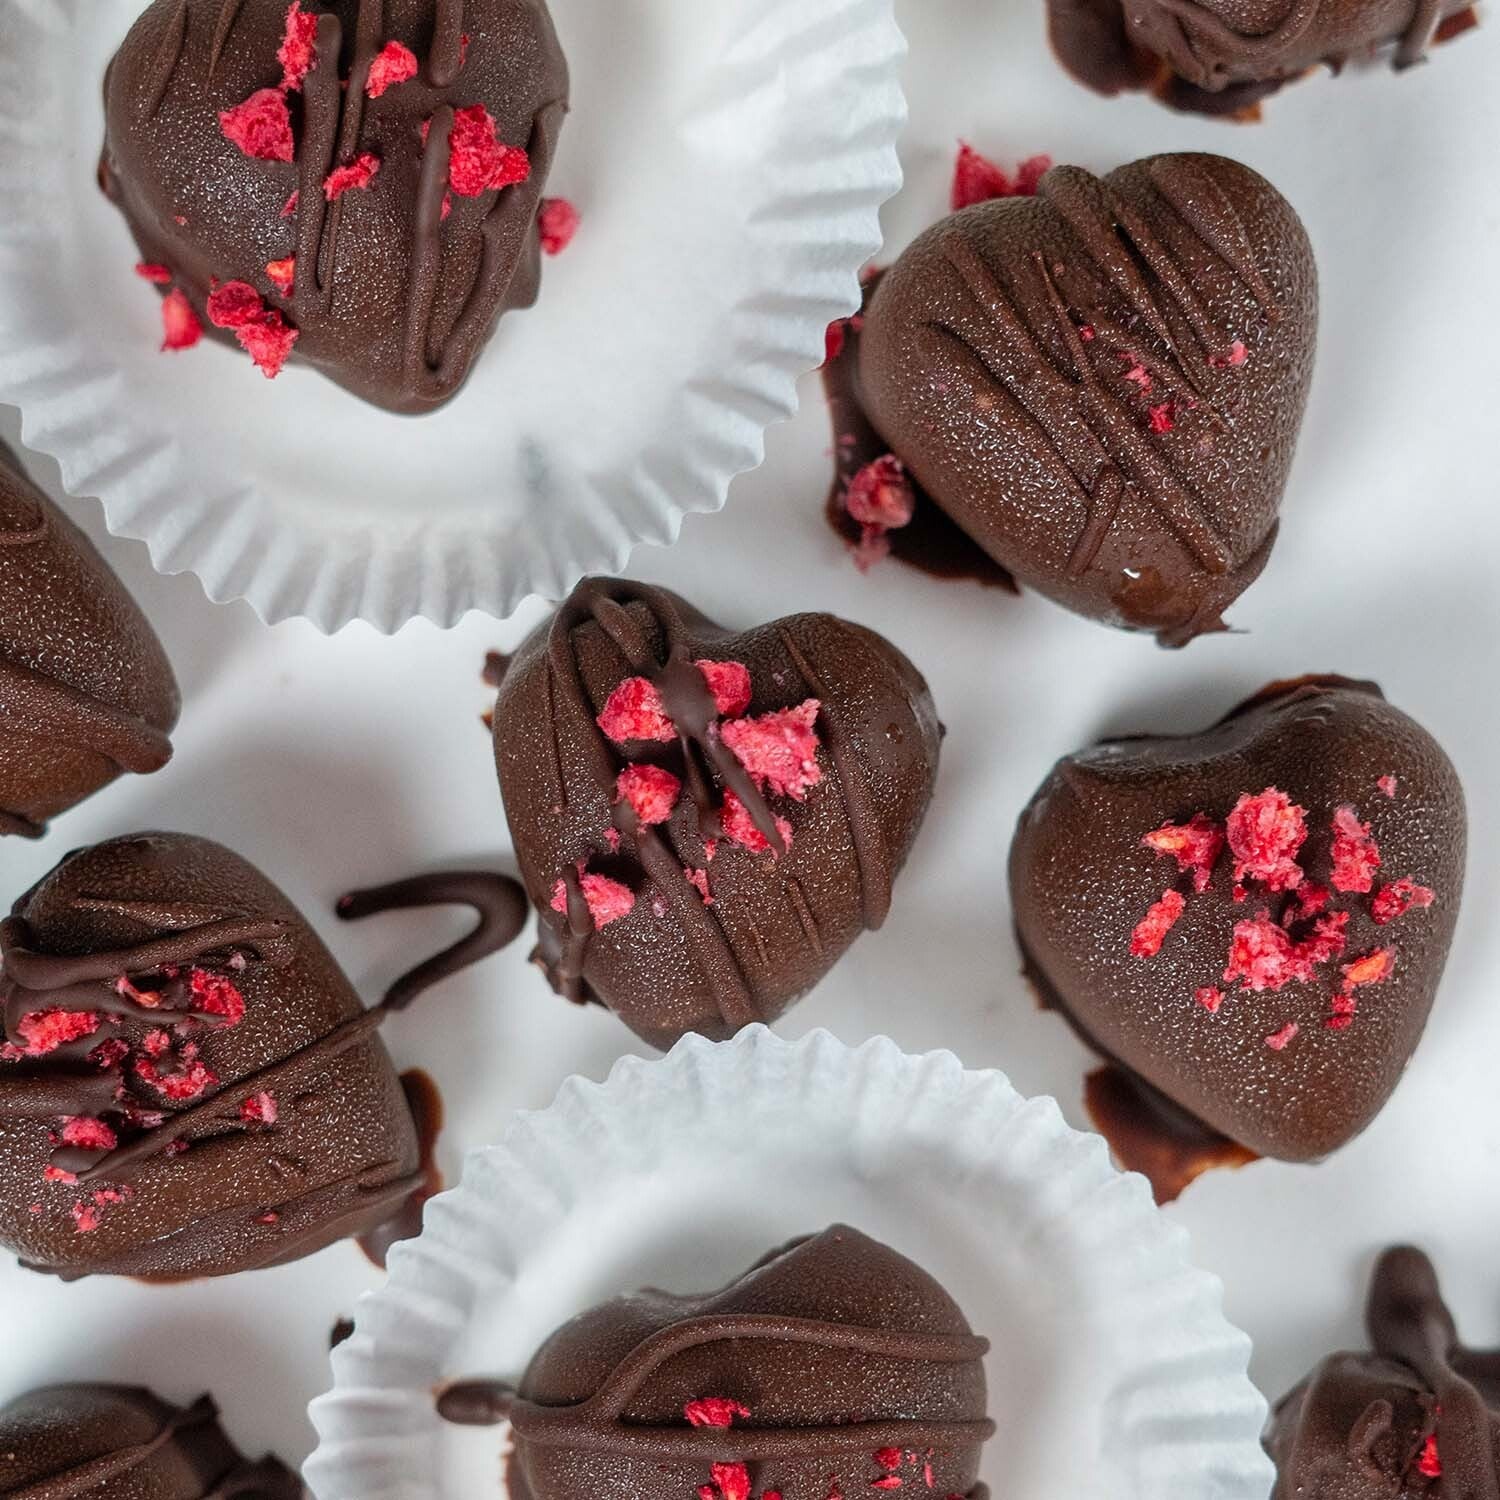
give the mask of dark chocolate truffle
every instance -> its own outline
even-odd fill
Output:
[[[1337,74],[1349,62],[1388,52],[1398,70],[1420,63],[1430,45],[1469,28],[1475,18],[1473,0],[1128,0],[1048,0],[1049,29],[1054,47],[1064,66],[1083,83],[1106,95],[1150,87],[1175,108],[1216,115],[1237,115],[1323,63]]]
[[[568,73],[544,0],[317,0],[155,0],[135,24],[108,71],[101,184],[130,224],[149,274],[183,295],[221,337],[238,341],[270,376],[292,352],[359,396],[396,412],[426,412],[454,396],[503,312],[535,301],[540,275],[539,203],[567,103]]]
[[[733,635],[664,589],[592,578],[522,647],[507,669],[493,718],[499,777],[524,883],[540,914],[540,957],[556,989],[573,1000],[605,1003],[644,1039],[664,1048],[690,1030],[721,1038],[752,1022],[772,1020],[818,981],[864,929],[879,927],[933,789],[941,732],[925,683],[902,654],[875,633],[824,614],[804,614]]]
[[[208,840],[173,834],[141,834],[74,852],[19,901],[0,927],[0,991],[6,1038],[0,1053],[0,1239],[31,1267],[71,1279],[90,1274],[126,1274],[151,1280],[222,1274],[290,1261],[398,1218],[426,1186],[411,1109],[376,1030],[388,1013],[414,996],[416,985],[398,985],[395,999],[366,1011],[332,957],[288,900],[247,862]],[[526,909],[512,883],[512,934]]]
[[[177,721],[180,697],[169,663],[149,624],[84,534],[24,476],[14,455],[0,443],[0,835],[41,836],[47,822],[126,772],[149,773],[165,765],[171,754],[170,733]]]
[[[181,1410],[141,1388],[81,1384],[45,1387],[15,1399],[0,1410],[0,1495],[9,1500],[67,1500],[92,1495],[110,1500],[302,1500],[305,1491],[294,1473],[272,1457],[253,1464],[243,1458],[219,1424],[217,1407],[208,1396]]]
[[[981,1446],[995,1429],[986,1416],[985,1339],[975,1336],[960,1309],[936,1281],[911,1261],[853,1229],[839,1225],[775,1251],[723,1290],[699,1297],[646,1290],[611,1301],[573,1320],[552,1336],[531,1362],[513,1402],[491,1401],[491,1419],[508,1409],[515,1443],[508,1474],[511,1500],[563,1500],[582,1494],[652,1500],[698,1494],[708,1500],[812,1500],[906,1487],[924,1494],[981,1500],[989,1492],[977,1480]],[[440,1396],[439,1411],[475,1421],[475,1385]]]
[[[1265,1441],[1280,1473],[1273,1500],[1416,1500],[1463,1496],[1463,1500],[1495,1500],[1500,1494],[1500,1352],[1480,1352],[1462,1346],[1429,1259],[1415,1248],[1387,1250],[1377,1266],[1366,1313],[1371,1352],[1334,1354],[1277,1405]]]
[[[1010,861],[1012,897],[1024,959],[1043,994],[1099,1052],[1199,1124],[1258,1154],[1296,1162],[1321,1158],[1361,1132],[1389,1098],[1422,1034],[1447,957],[1461,898],[1467,841],[1464,798],[1455,770],[1433,738],[1368,684],[1323,676],[1272,685],[1202,735],[1118,739],[1060,761],[1020,819]],[[1114,1135],[1117,1152],[1134,1167],[1131,1145]]]
[[[1056,167],[1042,177],[1036,197],[1006,197],[965,208],[924,233],[881,277],[868,302],[858,340],[853,397],[880,439],[935,505],[1014,579],[1089,617],[1154,633],[1170,645],[1222,627],[1221,612],[1260,574],[1270,552],[1311,380],[1317,323],[1317,274],[1306,233],[1291,206],[1255,172],[1222,157],[1192,154],[1153,157],[1098,178],[1078,167]]]

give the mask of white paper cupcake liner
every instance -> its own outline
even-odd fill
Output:
[[[146,0],[3,0],[0,36],[0,399],[22,408],[24,441],[58,459],[69,492],[101,497],[111,530],[146,541],[158,569],[196,572],[213,599],[245,598],[268,621],[303,615],[329,631],[357,617],[387,631],[418,615],[446,625],[474,607],[504,617],[532,592],[558,598],[585,572],[618,570],[638,542],[671,543],[685,514],[720,509],[732,477],[761,463],[766,426],[794,412],[796,379],[822,361],[827,323],[857,308],[859,270],[880,245],[879,209],[901,184],[894,146],[906,113],[898,76],[905,45],[888,0],[637,0],[632,6],[551,0],[573,75],[573,108],[547,192],[572,198],[584,216],[578,239],[546,268],[538,306],[506,315],[461,395],[437,414],[406,420],[366,405],[311,370],[293,365],[268,383],[239,351],[208,341],[177,355],[162,354],[157,295],[131,273],[137,254],[123,221],[95,186],[104,67]]]
[[[913,1258],[942,1282],[993,1347],[986,1363],[996,1435],[986,1447],[982,1473],[998,1500],[1266,1500],[1274,1475],[1258,1443],[1267,1407],[1247,1377],[1250,1341],[1223,1318],[1219,1281],[1189,1264],[1186,1234],[1157,1212],[1143,1179],[1118,1173],[1099,1138],[1072,1131],[1051,1099],[1024,1100],[999,1072],[967,1072],[951,1053],[906,1056],[885,1038],[851,1049],[822,1031],[790,1044],[757,1026],[720,1045],[688,1037],[660,1061],[622,1060],[603,1085],[571,1079],[548,1110],[518,1116],[501,1144],[471,1154],[458,1188],[431,1201],[422,1236],[393,1250],[388,1284],[360,1302],[354,1335],[334,1352],[335,1388],[310,1407],[321,1441],[304,1472],[318,1500],[473,1500],[499,1494],[504,1431],[448,1428],[434,1416],[433,1388],[446,1379],[480,1374],[517,1378],[540,1343],[562,1322],[609,1296],[647,1284],[685,1292],[718,1287],[787,1239],[845,1221]]]

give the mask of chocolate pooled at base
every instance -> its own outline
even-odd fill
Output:
[[[841,390],[929,499],[1016,581],[1091,619],[1153,633],[1168,646],[1223,628],[1222,613],[1262,571],[1272,547],[1311,380],[1318,317],[1317,272],[1305,231],[1290,205],[1257,173],[1219,156],[1186,154],[1152,157],[1098,178],[1078,167],[1055,167],[1041,177],[1035,197],[1007,197],[966,207],[924,233],[884,272],[869,299],[857,342],[857,362]]]
[[[932,793],[942,733],[926,685],[902,653],[871,631],[824,614],[797,615],[734,635],[665,590],[617,580],[586,580],[511,660],[498,696],[493,725],[497,770],[524,884],[540,918],[539,956],[555,988],[570,1000],[604,1003],[646,1041],[665,1049],[689,1030],[722,1038],[755,1021],[772,1021],[824,975],[863,930],[879,928]]]
[[[1468,1349],[1461,1343],[1429,1258],[1412,1247],[1388,1249],[1376,1266],[1366,1315],[1371,1352],[1332,1354],[1276,1406],[1264,1443],[1279,1471],[1275,1500],[1500,1500],[1500,1353]]]
[[[215,326],[208,299],[220,284],[244,283],[259,293],[275,333],[295,329],[294,355],[372,404],[403,413],[428,412],[455,396],[504,311],[532,305],[540,287],[539,205],[568,103],[568,71],[544,0],[312,0],[289,18],[286,0],[156,0],[137,21],[108,70],[101,184],[133,230],[144,263],[161,266],[217,338],[233,343],[242,325]],[[497,142],[529,157],[527,175],[494,188],[450,168],[475,131],[475,112],[483,109]],[[267,155],[248,155],[221,125],[221,116],[256,102],[284,118],[282,142],[256,143]],[[395,43],[415,70],[381,86],[378,59]],[[354,167],[354,185],[338,192],[339,172]],[[268,268],[293,276],[289,294]],[[284,42],[307,55],[288,63]]]
[[[24,474],[15,455],[0,442],[0,836],[41,837],[49,821],[127,772],[146,774],[164,767],[173,752],[169,736],[177,721],[180,699],[169,661],[148,622],[87,538]]]
[[[117,1500],[303,1500],[305,1492],[295,1473],[271,1457],[252,1464],[243,1458],[220,1426],[216,1404],[207,1396],[180,1410],[140,1387],[77,1384],[44,1387],[12,1400],[0,1410],[0,1496],[7,1500],[78,1500],[86,1496]]]
[[[377,1032],[384,1019],[417,991],[399,983],[397,999],[367,1011],[327,950],[284,895],[244,860],[207,840],[172,834],[141,834],[77,851],[21,898],[0,928],[0,991],[6,1034],[0,1061],[0,1240],[33,1268],[70,1279],[97,1273],[170,1280],[279,1265],[400,1218],[428,1186],[411,1110]]]
[[[698,1297],[647,1289],[601,1305],[560,1328],[533,1358],[517,1391],[497,1382],[462,1381],[438,1393],[438,1412],[471,1426],[510,1421],[514,1445],[507,1476],[511,1500],[563,1500],[584,1493],[610,1500],[666,1500],[695,1493],[716,1500],[819,1500],[905,1486],[923,1494],[982,1500],[989,1492],[977,1479],[981,1446],[995,1431],[986,1414],[985,1339],[975,1336],[959,1308],[935,1280],[905,1257],[849,1227],[837,1226],[774,1251],[721,1291]]]
[[[1047,0],[1049,33],[1060,62],[1078,81],[1105,95],[1149,88],[1173,108],[1201,114],[1255,118],[1259,102],[1323,64],[1338,74],[1346,64],[1388,51],[1396,69],[1407,69],[1424,60],[1430,46],[1465,31],[1477,21],[1474,0],[1127,0]]]

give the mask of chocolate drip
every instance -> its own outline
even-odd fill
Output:
[[[0,657],[0,731],[40,738],[100,754],[122,770],[145,774],[161,769],[172,757],[169,735],[135,715],[30,668]]]
[[[1398,47],[1394,64],[1399,68],[1408,68],[1423,61],[1427,50],[1434,40],[1442,19],[1443,0],[1417,0],[1411,22]]]
[[[19,814],[0,808],[0,836],[9,835],[38,840],[46,834],[46,827],[36,823]]]
[[[472,1379],[449,1383],[438,1392],[434,1407],[440,1419],[456,1425],[473,1426],[497,1426],[508,1420],[516,1397],[514,1386],[499,1380]]]
[[[464,0],[435,0],[432,42],[426,64],[426,78],[430,86],[436,89],[447,89],[456,79],[462,65],[463,51]]]
[[[523,930],[528,908],[524,892],[516,881],[501,874],[482,872],[437,872],[347,894],[337,902],[336,913],[342,920],[355,920],[390,911],[444,905],[466,905],[474,909],[479,921],[466,937],[397,979],[385,993],[383,1004],[390,1011],[404,1010],[420,993],[509,945]]]

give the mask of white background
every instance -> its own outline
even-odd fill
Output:
[[[891,564],[861,578],[821,521],[829,436],[815,377],[805,382],[801,417],[772,433],[766,467],[736,483],[724,515],[689,519],[676,549],[638,553],[632,573],[676,587],[732,626],[816,606],[871,624],[900,644],[927,674],[949,731],[936,801],[882,933],[867,935],[780,1029],[790,1036],[822,1024],[851,1042],[883,1031],[908,1050],[953,1048],[970,1067],[1000,1066],[1024,1093],[1053,1093],[1076,1125],[1087,1058],[1060,1021],[1038,1013],[1019,977],[1004,874],[1013,819],[1055,758],[1109,731],[1196,729],[1267,680],[1320,669],[1372,677],[1440,739],[1458,764],[1470,798],[1472,851],[1464,914],[1428,1034],[1395,1098],[1364,1136],[1318,1168],[1264,1164],[1202,1180],[1169,1212],[1193,1233],[1198,1261],[1224,1277],[1229,1315],[1256,1339],[1253,1375],[1273,1399],[1325,1352],[1358,1339],[1358,1307],[1373,1251],[1397,1238],[1430,1247],[1471,1342],[1500,1342],[1500,1173],[1497,839],[1500,829],[1495,656],[1500,609],[1491,573],[1500,536],[1494,451],[1500,214],[1494,189],[1500,33],[1470,33],[1414,75],[1318,80],[1270,102],[1265,124],[1244,129],[1176,117],[1143,100],[1102,102],[1066,82],[1046,52],[1037,0],[906,0],[912,123],[902,146],[908,185],[886,217],[896,247],[942,212],[957,137],[1010,161],[1040,151],[1101,170],[1161,149],[1216,148],[1264,170],[1304,213],[1321,261],[1324,290],[1319,376],[1268,572],[1231,613],[1241,631],[1171,654],[1048,605],[926,579]],[[6,900],[77,844],[153,826],[197,832],[234,846],[280,882],[326,936],[366,996],[459,930],[459,917],[397,915],[348,929],[330,918],[340,890],[451,863],[506,866],[510,848],[480,713],[483,652],[512,648],[544,612],[534,605],[504,624],[475,616],[447,634],[417,623],[388,640],[359,625],[330,640],[295,622],[266,630],[244,606],[214,607],[191,577],[157,578],[139,545],[104,539],[97,504],[71,503],[157,625],[178,669],[186,705],[174,763],[159,776],[122,783],[60,822],[45,843],[0,848]],[[182,1396],[213,1388],[244,1445],[300,1460],[312,1442],[303,1407],[325,1385],[327,1330],[377,1276],[347,1244],[298,1265],[241,1279],[160,1289],[102,1281],[66,1286],[0,1267],[0,1393],[59,1378],[129,1376]],[[497,1136],[511,1109],[544,1105],[570,1071],[600,1077],[633,1040],[609,1014],[567,1007],[527,965],[524,941],[391,1024],[387,1038],[401,1066],[423,1065],[439,1079],[450,1111],[443,1161]],[[55,493],[56,469],[37,459],[32,470]]]

